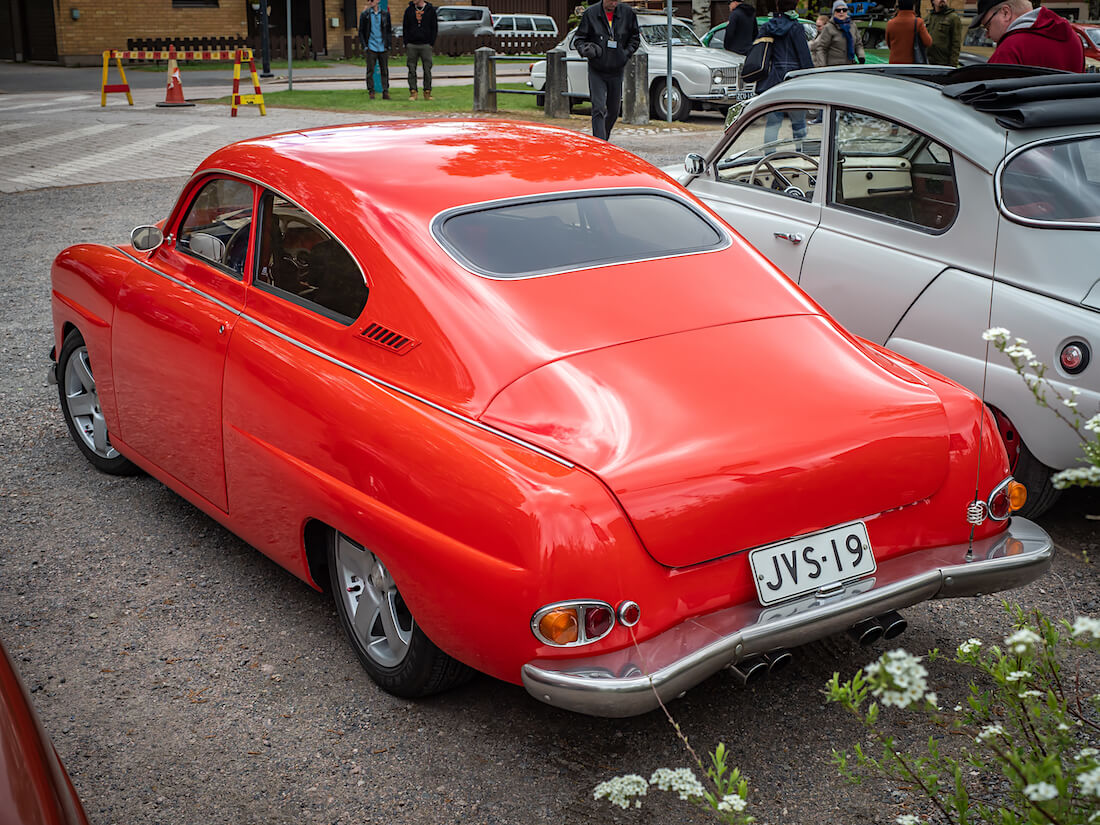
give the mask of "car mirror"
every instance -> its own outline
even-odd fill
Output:
[[[689,174],[694,176],[702,174],[705,169],[705,162],[703,157],[696,153],[688,153],[685,158],[684,165],[685,171]]]
[[[163,242],[164,238],[162,230],[158,227],[154,226],[139,226],[132,231],[131,236],[131,245],[137,250],[143,252],[151,251],[160,246]]]

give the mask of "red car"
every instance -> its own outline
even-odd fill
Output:
[[[164,224],[136,229],[130,246],[76,245],[57,256],[52,271],[56,365],[62,411],[79,449],[102,471],[147,471],[315,588],[331,588],[345,630],[370,676],[395,695],[421,696],[453,686],[475,670],[524,686],[541,701],[594,715],[623,716],[650,710],[729,664],[750,675],[787,658],[786,648],[855,626],[867,638],[904,627],[895,610],[932,598],[987,593],[1028,582],[1048,569],[1053,547],[1044,531],[1010,512],[1021,503],[995,424],[976,397],[949,380],[848,334],[701,203],[648,163],[609,144],[570,131],[519,123],[422,121],[318,129],[244,141],[216,151],[196,170]]]
[[[1100,25],[1071,22],[1071,25],[1081,38],[1085,53],[1086,60],[1090,59],[1096,61],[1100,61]]]
[[[28,694],[4,646],[0,643],[0,821],[7,825],[88,825],[84,811],[70,780],[32,705]]]

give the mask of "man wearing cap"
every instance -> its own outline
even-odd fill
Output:
[[[865,53],[859,30],[850,22],[849,9],[845,0],[835,0],[831,9],[832,15],[812,44],[813,65],[818,66],[846,65],[865,62]]]
[[[723,47],[727,50],[743,56],[747,54],[758,35],[758,26],[754,7],[748,3],[741,0],[732,0],[729,4],[729,17],[723,40]]]
[[[975,17],[969,28],[984,28],[988,37],[998,44],[988,62],[1038,66],[1074,72],[1084,72],[1084,51],[1080,40],[1068,22],[1045,7],[1032,8],[1031,0],[979,0]]]

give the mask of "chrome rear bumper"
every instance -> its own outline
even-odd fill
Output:
[[[1033,581],[1049,569],[1053,555],[1053,544],[1043,528],[1023,518],[1013,518],[1006,532],[969,546],[964,544],[919,551],[879,564],[875,574],[827,596],[813,595],[765,609],[756,603],[739,605],[686,621],[631,648],[581,659],[529,661],[522,669],[523,686],[538,700],[572,711],[601,717],[627,717],[647,712],[679,696],[724,667],[771,650],[793,647],[846,630],[858,621],[932,599],[980,595],[1018,587]]]

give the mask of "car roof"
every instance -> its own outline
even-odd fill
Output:
[[[755,98],[746,109],[744,115],[777,103],[818,102],[866,111],[918,127],[923,120],[934,122],[933,137],[991,173],[1013,147],[1054,136],[1092,133],[1100,128],[1100,116],[1082,100],[1073,103],[1062,122],[1052,124],[1041,118],[1022,128],[1015,128],[1006,119],[1006,111],[986,111],[967,102],[967,95],[955,96],[959,91],[984,86],[1007,94],[1037,85],[1037,78],[1056,75],[1069,84],[1080,82],[1100,84],[1100,76],[1086,76],[1026,67],[983,65],[954,70],[932,66],[889,65],[828,67],[789,73],[787,80]],[[1034,103],[1043,104],[1041,91]],[[1058,92],[1050,91],[1053,100]]]

